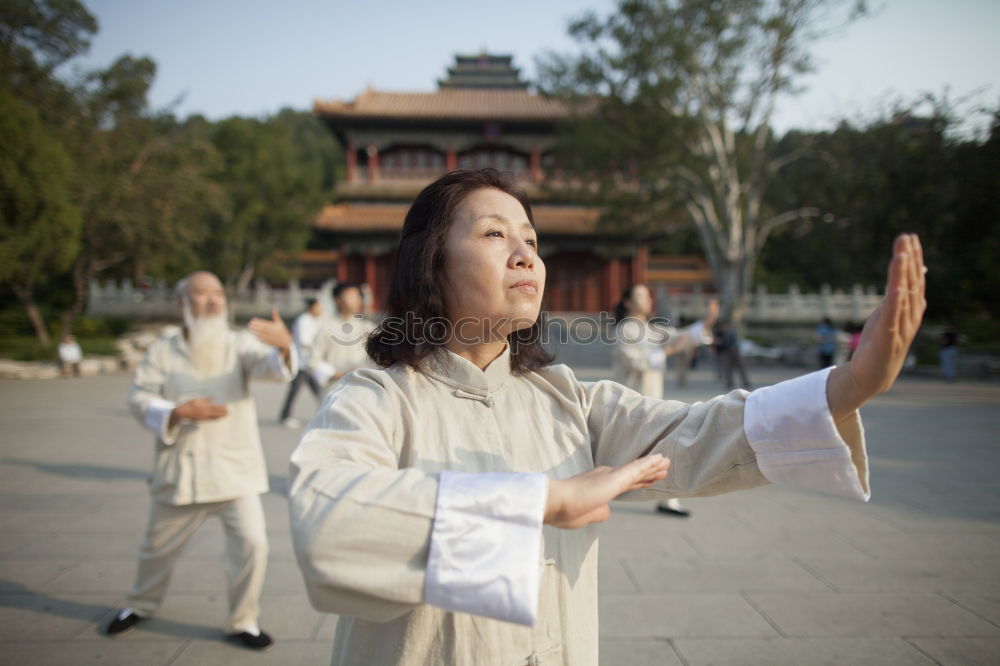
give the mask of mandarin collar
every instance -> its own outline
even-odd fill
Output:
[[[483,397],[488,396],[500,388],[510,376],[510,350],[509,346],[483,370],[468,360],[442,347],[425,364],[423,372],[429,376],[453,387]]]

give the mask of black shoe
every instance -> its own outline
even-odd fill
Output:
[[[261,630],[257,636],[245,631],[238,633],[228,634],[227,638],[240,643],[245,647],[257,650],[262,650],[271,646],[274,642],[267,633]]]
[[[690,511],[678,502],[673,502],[665,501],[663,502],[659,502],[656,507],[658,512],[681,517],[690,517]]]
[[[121,610],[108,625],[105,631],[106,635],[111,636],[119,636],[133,629],[136,624],[145,618],[133,612],[123,615]]]

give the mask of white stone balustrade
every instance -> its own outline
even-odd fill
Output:
[[[827,317],[838,323],[850,321],[863,322],[883,298],[872,286],[866,289],[857,284],[848,294],[825,287],[815,294],[803,293],[793,284],[787,293],[770,293],[762,285],[750,296],[745,319],[750,324],[810,324]],[[126,279],[119,284],[110,282],[102,286],[94,280],[90,286],[87,314],[93,316],[110,316],[147,319],[173,318],[177,316],[173,287],[159,282],[147,288],[136,288]],[[307,298],[318,298],[327,312],[332,312],[331,288],[336,283],[331,279],[319,289],[303,289],[297,280],[292,280],[286,288],[274,288],[259,279],[253,287],[238,295],[229,305],[238,319],[266,315],[275,307],[284,318],[292,317],[303,311]],[[697,292],[685,294],[671,294],[662,286],[655,290],[656,312],[677,322],[682,318],[693,320],[703,317],[712,294]]]

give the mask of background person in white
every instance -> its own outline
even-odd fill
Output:
[[[358,664],[597,663],[597,538],[592,523],[609,517],[608,501],[630,490],[630,500],[717,493],[776,482],[867,500],[869,493],[865,443],[857,408],[868,399],[892,386],[925,310],[922,253],[914,235],[896,239],[885,302],[871,317],[852,362],[749,393],[740,390],[692,405],[644,396],[613,381],[579,382],[567,366],[550,366],[534,335],[546,278],[528,203],[516,189],[492,170],[448,173],[420,192],[404,222],[386,315],[367,347],[383,370],[358,370],[337,383],[293,454],[290,505],[295,547],[311,601],[319,610],[340,614],[332,662]],[[437,310],[455,333],[436,345],[418,325],[395,329],[403,315],[433,316]]]
[[[316,299],[309,299],[306,303],[306,310],[297,317],[293,323],[292,330],[293,339],[297,350],[300,367],[298,372],[290,384],[278,420],[287,427],[294,428],[300,427],[301,423],[291,415],[294,400],[303,382],[307,384],[314,396],[319,400],[322,395],[321,386],[307,370],[307,366],[311,357],[314,344],[322,328],[322,305]]]
[[[360,286],[350,282],[341,282],[334,287],[332,293],[336,309],[335,315],[329,319],[316,339],[312,355],[309,361],[309,371],[316,382],[324,387],[334,383],[348,373],[360,367],[373,367],[365,349],[368,336],[375,327],[373,323],[361,317],[364,304],[363,294]]]
[[[256,408],[248,387],[250,378],[268,378],[288,382],[299,367],[290,334],[275,310],[270,320],[254,318],[246,331],[233,331],[228,326],[225,295],[218,277],[208,272],[195,272],[178,283],[178,300],[184,319],[182,331],[162,338],[152,345],[137,370],[127,401],[134,416],[156,436],[150,520],[140,555],[135,584],[123,608],[106,628],[109,635],[119,635],[159,609],[178,555],[200,525],[211,515],[221,519],[226,534],[225,571],[229,585],[229,618],[225,630],[228,636],[249,648],[266,648],[272,639],[258,627],[259,601],[267,563],[268,547],[260,494],[268,491],[268,478],[258,433]]]
[[[58,355],[60,362],[61,373],[63,377],[76,376],[80,376],[80,366],[83,356],[81,348],[72,334],[65,334],[58,346]]]
[[[683,386],[682,377],[686,377],[687,366],[690,362],[690,353],[702,345],[712,343],[711,330],[718,316],[718,302],[713,299],[709,301],[704,318],[684,328],[650,323],[650,318],[653,313],[653,300],[649,288],[643,284],[633,284],[626,289],[615,309],[616,329],[616,342],[613,355],[614,380],[644,395],[659,398],[663,397],[668,356],[678,354],[678,385]],[[676,496],[657,502],[657,510],[665,514],[686,517],[691,513]]]

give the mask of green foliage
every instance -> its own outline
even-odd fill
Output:
[[[774,156],[770,120],[779,98],[795,91],[796,79],[811,69],[809,52],[814,42],[835,27],[840,12],[847,23],[865,12],[864,3],[839,0],[620,0],[613,12],[603,17],[590,12],[571,24],[569,31],[582,48],[570,57],[551,54],[539,62],[542,89],[559,97],[578,111],[563,133],[558,162],[579,186],[577,195],[590,195],[605,211],[605,218],[621,226],[624,220],[634,227],[669,231],[688,221],[696,229],[720,297],[723,317],[739,321],[747,300],[758,255],[772,230],[794,219],[816,214],[798,202],[792,210],[772,209],[764,197],[781,156]]]
[[[314,143],[301,139],[316,135],[315,121],[290,112],[284,112],[276,117],[265,121],[235,117],[220,122],[212,128],[211,139],[221,161],[213,178],[226,194],[222,209],[210,218],[211,233],[201,247],[200,253],[209,269],[217,272],[230,287],[242,290],[256,274],[275,266],[281,253],[295,253],[304,249],[310,232],[309,221],[325,200],[332,180],[332,170],[327,160],[317,154]]]
[[[45,280],[48,275],[66,270],[77,252],[80,227],[80,215],[70,198],[69,183],[71,165],[60,145],[40,121],[36,112],[5,91],[0,90],[0,165],[0,283],[8,283],[17,291],[33,292],[35,285]]]
[[[128,319],[119,317],[89,317],[85,316],[75,320],[72,332],[75,336],[82,339],[93,338],[109,338],[114,339],[129,331],[132,325],[132,321]]]
[[[780,171],[770,193],[775,207],[805,199],[830,213],[826,221],[809,221],[788,227],[774,236],[763,255],[760,276],[774,290],[796,281],[804,289],[816,289],[823,283],[845,289],[856,283],[883,286],[892,240],[901,232],[916,232],[922,237],[928,269],[928,318],[937,320],[954,319],[962,313],[984,313],[1000,321],[1000,307],[995,297],[1000,281],[992,263],[1000,248],[1000,205],[995,194],[1000,186],[1000,134],[995,130],[986,142],[951,137],[947,131],[955,122],[949,108],[940,104],[927,116],[898,110],[888,118],[860,128],[844,124],[833,131],[810,135],[791,133],[781,140],[781,150],[796,150],[808,145],[812,156]]]
[[[16,361],[53,361],[57,359],[57,351],[55,346],[41,344],[36,337],[20,336],[22,337],[0,337],[0,357]]]
[[[17,337],[30,335],[32,332],[32,325],[23,309],[19,308],[8,307],[0,310],[0,338],[7,337]]]
[[[58,360],[57,347],[53,345],[47,346],[41,345],[36,338],[25,336],[6,336],[0,335],[0,358],[26,362],[37,361],[54,361]],[[100,336],[93,337],[78,337],[77,341],[80,345],[84,355],[117,356],[119,352],[116,346],[114,337]]]
[[[232,287],[242,287],[257,273],[274,277],[282,269],[277,257],[303,249],[309,234],[308,222],[325,200],[341,170],[340,152],[330,134],[309,114],[288,110],[266,120],[234,118],[214,124],[196,116],[180,122],[170,112],[150,108],[147,95],[156,75],[156,64],[150,58],[122,55],[108,67],[66,79],[55,76],[55,69],[86,50],[98,25],[78,0],[11,0],[0,5],[0,72],[3,76],[0,116],[3,226],[0,230],[0,288],[17,293],[40,340],[53,325],[45,318],[62,309],[62,330],[83,328],[99,335],[101,328],[85,320],[74,322],[84,311],[89,280],[130,277],[135,283],[149,276],[174,280],[198,267],[218,271]],[[10,319],[10,330],[24,327]],[[35,303],[36,288],[44,302]]]
[[[0,5],[0,73],[7,85],[21,97],[30,97],[42,91],[51,80],[52,71],[71,58],[85,52],[89,47],[90,38],[97,32],[97,21],[78,0],[5,0]]]
[[[81,91],[81,115],[75,124],[71,138],[75,160],[78,166],[77,196],[83,206],[85,223],[84,246],[74,273],[84,282],[104,272],[138,279],[150,273],[158,275],[184,273],[198,262],[193,248],[206,237],[204,217],[221,206],[221,191],[208,177],[219,160],[205,133],[176,121],[171,115],[150,111],[146,98],[156,70],[150,59],[123,56],[105,70],[92,73]]]

